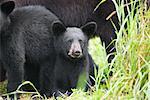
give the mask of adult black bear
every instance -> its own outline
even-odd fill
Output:
[[[1,58],[4,64],[4,66],[7,71],[8,80],[8,84],[7,88],[9,92],[13,91],[17,89],[18,85],[20,85],[25,77],[25,80],[31,81],[37,88],[41,90],[41,93],[48,95],[48,96],[52,94],[53,87],[53,74],[55,58],[55,54],[53,42],[53,34],[51,28],[53,27],[51,26],[53,21],[59,21],[57,17],[48,10],[46,8],[39,6],[31,6],[27,7],[17,8],[14,11],[15,3],[12,1],[8,1],[6,2],[2,2],[0,5],[0,36],[1,40],[0,45]]]
[[[87,79],[82,81],[90,80],[89,79],[89,70],[90,64],[89,64],[88,45],[88,41],[89,39],[96,30],[97,26],[95,22],[90,22],[80,28],[74,27],[67,27],[66,29],[66,26],[59,22],[54,22],[53,25],[52,29],[55,37],[54,42],[54,46],[56,51],[56,55],[55,72],[54,70],[55,76],[55,83],[56,95],[59,95],[59,92],[63,93],[68,92],[69,94],[72,92],[71,89],[76,88],[80,73],[86,73],[86,77]]]

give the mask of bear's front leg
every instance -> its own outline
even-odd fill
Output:
[[[18,86],[22,83],[24,73],[24,69],[25,55],[24,45],[22,43],[24,42],[14,40],[14,38],[6,37],[8,38],[3,38],[2,41],[2,51],[1,49],[2,53],[2,59],[4,62],[4,67],[6,68],[8,79],[7,92],[11,92],[16,90]]]
[[[18,86],[22,83],[24,72],[24,67],[23,69],[24,63],[24,59],[22,57],[18,56],[15,56],[20,54],[16,53],[14,54],[16,55],[10,54],[8,54],[12,56],[7,56],[6,61],[5,59],[5,64],[7,68],[5,69],[7,69],[8,79],[7,92],[11,92],[16,90]]]

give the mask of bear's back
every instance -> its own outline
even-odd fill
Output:
[[[53,52],[52,48],[54,48],[53,45],[53,34],[51,30],[52,25],[51,27],[53,21],[57,21],[58,19],[57,17],[48,10],[46,8],[39,6],[28,6],[26,7],[16,8],[11,14],[10,16],[11,24],[10,24],[8,32],[6,32],[13,40],[11,41],[15,41],[19,42],[20,46],[23,45],[26,53],[27,58],[33,59],[37,59],[37,60],[45,58],[47,56],[51,55],[52,51]]]
[[[25,6],[27,7],[23,7],[17,8],[12,12],[10,16],[11,22],[12,27],[18,27],[24,29],[22,28],[26,28],[28,27],[29,29],[30,25],[33,27],[31,28],[35,27],[33,26],[32,25],[37,25],[42,26],[42,25],[44,26],[46,25],[49,26],[47,25],[51,26],[51,23],[56,20],[58,20],[58,18],[52,13],[44,7],[40,6]],[[46,24],[44,25],[42,24]],[[23,31],[22,29],[21,31]]]
[[[98,0],[15,0],[17,6],[35,5],[42,5],[44,6],[51,11],[55,13],[58,17],[59,18],[61,19],[66,26],[77,26],[79,27],[85,24],[88,20],[89,18],[89,21],[91,17],[94,10],[94,9],[99,2]]]

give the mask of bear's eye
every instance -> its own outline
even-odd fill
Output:
[[[80,39],[79,38],[79,42],[82,43],[84,41]]]
[[[67,41],[70,43],[72,43],[73,40],[71,39]]]

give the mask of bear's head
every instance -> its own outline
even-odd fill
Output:
[[[8,25],[9,27],[10,21],[9,16],[14,9],[15,8],[15,4],[14,1],[4,1],[6,2],[1,2],[0,5],[0,34],[3,34],[1,32],[6,29],[7,29]]]
[[[94,22],[89,22],[81,27],[80,28],[74,27],[67,27],[63,24],[61,22],[57,21],[52,24],[52,30],[55,38],[54,41],[55,41],[54,43],[56,51],[59,55],[62,55],[68,58],[73,59],[77,59],[85,57],[86,53],[87,55],[88,46],[88,42],[89,38],[93,36],[96,30],[97,26],[98,25]]]

